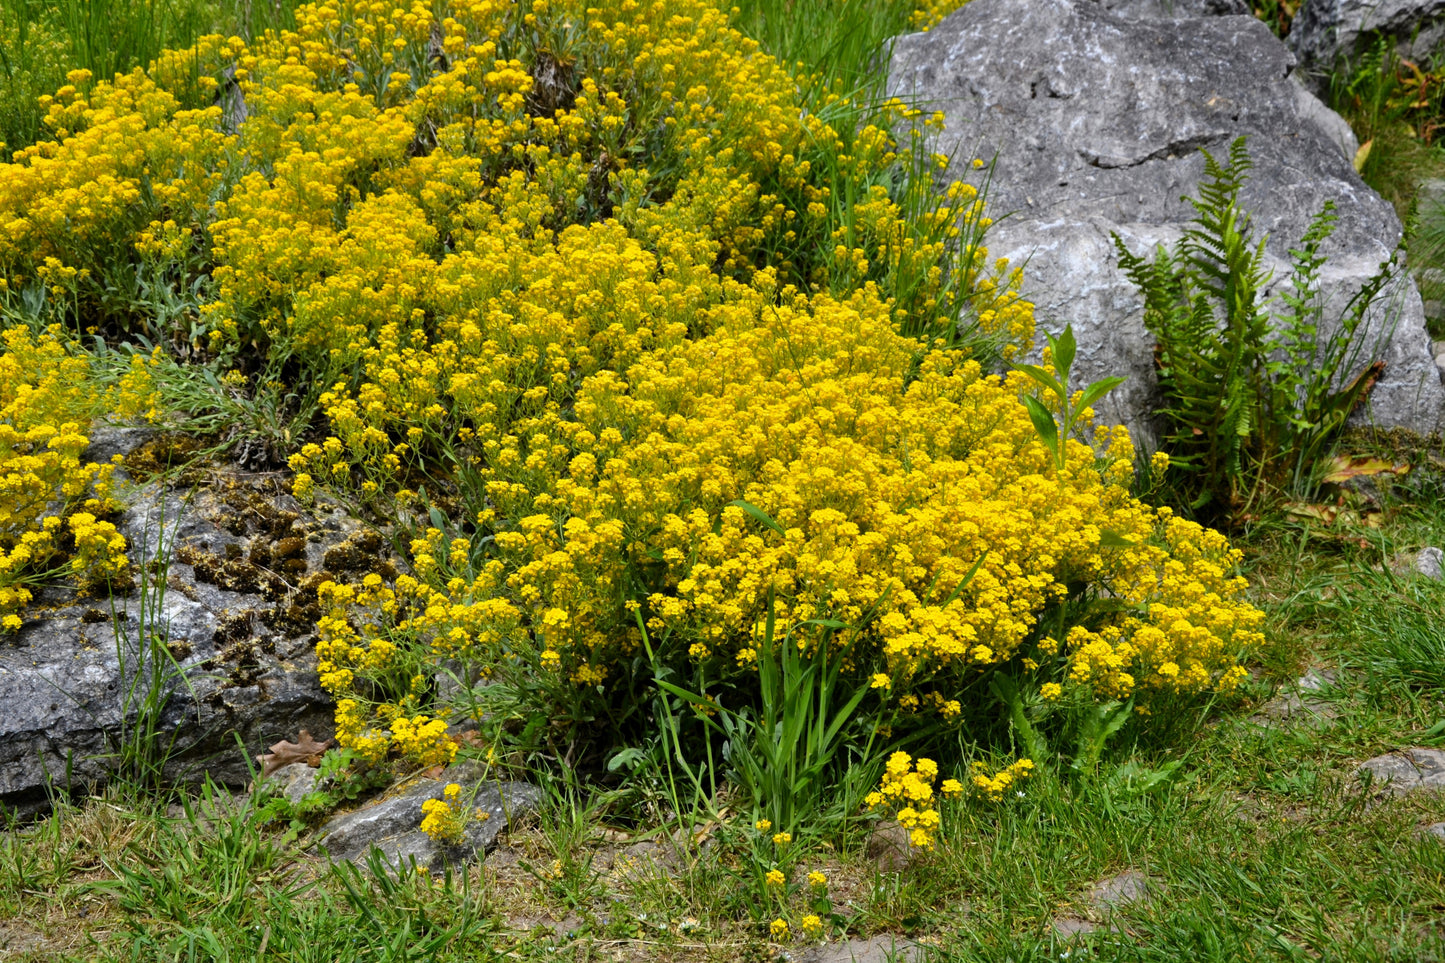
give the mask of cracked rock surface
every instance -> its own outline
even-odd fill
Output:
[[[28,815],[47,809],[50,789],[99,787],[111,778],[116,735],[134,725],[150,657],[138,645],[147,634],[162,640],[162,686],[158,742],[172,749],[166,779],[197,783],[207,775],[221,785],[243,786],[252,778],[248,758],[305,727],[322,739],[332,734],[333,701],[320,687],[315,667],[316,586],[324,579],[344,579],[385,564],[379,538],[337,509],[302,509],[273,477],[221,473],[179,488],[153,481],[117,488],[124,509],[115,524],[128,541],[133,570],[151,569],[149,605],[135,589],[110,599],[80,596],[60,585],[38,591],[19,632],[0,640],[0,808]],[[164,593],[153,562],[164,549]],[[166,666],[171,658],[184,674],[184,683]]]
[[[947,177],[979,181],[970,161],[997,157],[986,203],[995,222],[985,240],[991,254],[1025,266],[1025,295],[1036,304],[1039,325],[1055,333],[1072,321],[1077,338],[1076,386],[1114,374],[1129,380],[1098,406],[1100,417],[1153,435],[1148,413],[1156,406],[1152,338],[1143,326],[1141,296],[1118,268],[1110,233],[1118,233],[1132,252],[1147,255],[1162,243],[1172,246],[1195,214],[1181,196],[1195,194],[1205,169],[1201,146],[1223,160],[1232,141],[1246,134],[1254,167],[1240,200],[1269,239],[1266,267],[1284,284],[1289,252],[1327,198],[1336,202],[1338,221],[1320,283],[1327,301],[1325,333],[1353,294],[1391,254],[1402,233],[1396,213],[1352,169],[1354,143],[1346,125],[1293,78],[1294,57],[1263,23],[1249,16],[1208,16],[1171,20],[1132,17],[1136,4],[1117,4],[1114,10],[1092,0],[973,0],[931,31],[897,38],[890,66],[889,93],[946,116],[934,147],[955,157]],[[1413,281],[1406,276],[1391,290],[1396,304],[1379,309],[1366,325],[1369,342],[1382,342],[1386,369],[1370,397],[1374,422],[1426,432],[1438,426],[1445,396],[1425,328],[1422,302]]]
[[[1366,761],[1359,768],[1360,775],[1370,777],[1375,788],[1389,794],[1398,796],[1425,790],[1445,791],[1445,750],[1416,747],[1379,756]]]

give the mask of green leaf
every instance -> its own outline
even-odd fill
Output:
[[[1037,399],[1031,396],[1024,396],[1023,400],[1033,424],[1041,440],[1057,459],[1060,448],[1057,425],[1051,412]]]
[[[1059,374],[1061,381],[1066,385],[1076,352],[1076,342],[1071,325],[1066,325],[1064,330],[1057,338],[1049,337],[1049,341],[1052,351],[1054,368]]]
[[[1049,389],[1061,400],[1065,400],[1065,392],[1063,386],[1053,375],[1043,368],[1029,364],[1016,364],[1015,368],[1027,374],[1040,385]]]
[[[1079,408],[1091,407],[1096,401],[1123,383],[1127,378],[1120,376],[1113,376],[1094,382],[1085,388],[1080,399]]]
[[[1046,740],[1035,728],[1028,719],[1017,685],[1013,679],[1003,674],[994,674],[989,681],[990,692],[1004,704],[1008,711],[1010,720],[1029,758],[1037,765],[1043,766],[1051,756]]]
[[[1100,547],[1107,548],[1128,548],[1135,547],[1137,543],[1111,530],[1106,529],[1101,531],[1099,541]]]
[[[741,499],[730,501],[730,505],[742,508],[746,512],[766,527],[780,535],[786,536],[785,530],[769,515],[761,509]]]

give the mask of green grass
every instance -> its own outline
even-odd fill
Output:
[[[735,23],[748,35],[758,40],[765,50],[786,63],[799,65],[804,74],[836,79],[844,91],[877,92],[885,75],[886,54],[882,46],[890,38],[909,31],[913,4],[902,0],[745,0],[736,3]]]

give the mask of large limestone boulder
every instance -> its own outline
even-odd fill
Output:
[[[955,155],[953,176],[964,177],[972,157],[998,157],[988,202],[996,220],[987,242],[991,253],[1026,265],[1026,294],[1035,302],[1042,326],[1056,332],[1072,321],[1080,344],[1076,367],[1080,381],[1125,374],[1129,380],[1100,407],[1100,415],[1151,435],[1149,413],[1157,404],[1152,339],[1142,324],[1142,298],[1118,268],[1110,235],[1117,232],[1135,254],[1175,243],[1195,213],[1181,196],[1195,193],[1204,170],[1203,147],[1223,160],[1233,139],[1246,134],[1255,168],[1241,198],[1270,239],[1268,250],[1277,279],[1287,275],[1287,254],[1327,198],[1337,203],[1339,219],[1321,286],[1334,315],[1391,254],[1402,233],[1394,210],[1359,179],[1351,165],[1352,140],[1338,119],[1290,77],[1294,59],[1263,23],[1246,16],[1215,16],[1173,21],[1123,18],[1091,0],[974,0],[929,32],[896,39],[890,67],[890,93],[945,112],[941,149]],[[1380,349],[1387,366],[1371,397],[1370,417],[1379,423],[1427,432],[1437,427],[1445,397],[1425,329],[1421,300],[1413,282],[1405,277],[1390,290],[1391,301],[1371,316],[1365,337]]]
[[[116,525],[129,542],[132,562],[149,570],[147,601],[136,590],[112,599],[79,596],[64,586],[42,589],[18,633],[0,640],[0,808],[26,813],[43,809],[51,791],[95,787],[111,779],[119,734],[135,730],[155,649],[141,640],[157,636],[185,677],[182,681],[162,654],[157,741],[173,754],[164,772],[168,779],[242,785],[250,779],[249,757],[305,728],[323,737],[332,731],[332,701],[319,685],[315,664],[316,585],[325,578],[346,579],[382,564],[380,539],[338,509],[304,509],[280,489],[278,478],[206,473],[179,488],[154,481],[122,490],[127,507]]]
[[[1307,0],[1290,26],[1287,44],[1316,86],[1322,86],[1327,73],[1358,59],[1383,38],[1393,42],[1398,55],[1424,64],[1439,64],[1439,55],[1445,42],[1445,0]]]
[[[1238,15],[1249,15],[1251,11],[1245,0],[1091,0],[1104,9],[1126,19],[1153,19],[1174,20],[1205,16]]]

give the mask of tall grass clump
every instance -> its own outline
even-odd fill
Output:
[[[1445,115],[1445,72],[1401,58],[1389,38],[1383,38],[1353,61],[1331,74],[1325,97],[1329,105],[1348,121],[1361,146],[1354,164],[1366,183],[1394,205],[1403,223],[1410,224],[1420,181],[1445,174],[1445,153],[1437,142]]]

